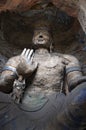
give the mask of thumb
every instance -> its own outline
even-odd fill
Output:
[[[37,69],[38,68],[38,64],[39,63],[35,62],[31,65],[31,67],[33,71]]]

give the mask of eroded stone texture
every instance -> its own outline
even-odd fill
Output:
[[[62,10],[63,10],[67,13],[72,16],[77,16],[78,10],[78,1],[80,0],[52,0],[55,5]]]
[[[47,5],[48,7],[48,4],[52,3],[53,4],[57,7],[61,9],[62,10],[63,10],[69,14],[69,15],[73,16],[77,16],[77,6],[78,0],[50,0],[52,1],[46,0],[15,0],[17,1],[13,0],[3,0],[5,1],[1,2],[0,3],[1,4],[0,11],[4,11],[8,10],[12,11],[23,12],[28,10],[34,7],[35,6],[38,8],[42,8],[42,9],[46,7]]]
[[[80,1],[79,6],[79,10],[80,10],[78,15],[78,19],[85,33],[86,33],[86,1],[85,0],[81,0],[83,1]]]

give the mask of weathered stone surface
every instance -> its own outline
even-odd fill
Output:
[[[69,14],[69,15],[73,16],[77,16],[77,12],[78,12],[77,6],[78,0],[50,0],[52,1],[46,0],[3,0],[3,2],[0,1],[0,11],[5,11],[7,10],[19,12],[23,12],[35,7],[36,8],[40,9],[39,8],[43,9],[47,7],[45,6],[47,6],[51,3],[54,4],[54,5],[62,10],[63,10]]]
[[[86,33],[86,1],[84,0],[80,0],[79,9],[78,19],[85,33]]]
[[[54,5],[62,10],[63,10],[67,13],[72,16],[77,16],[78,10],[78,1],[80,0],[52,0],[52,1]]]

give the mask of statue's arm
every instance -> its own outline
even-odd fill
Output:
[[[0,91],[4,92],[5,93],[10,93],[12,91],[12,87],[15,79],[14,73],[11,71],[6,71],[2,72],[0,79]]]
[[[0,78],[0,91],[7,93],[10,93],[11,92],[13,88],[13,84],[15,79],[18,79],[19,75],[22,75],[23,77],[28,76],[37,68],[37,64],[35,63],[33,63],[33,50],[27,49],[29,50],[24,49],[21,55],[10,58],[8,61],[5,65],[5,66],[2,71]]]
[[[71,55],[64,55],[65,60],[67,61],[66,68],[66,74],[68,86],[70,91],[74,88],[81,83],[86,81],[86,76],[84,76],[83,77],[81,68],[80,63],[77,58]]]
[[[12,91],[12,87],[14,82],[14,80],[18,78],[17,70],[19,63],[19,56],[15,56],[15,57],[10,58],[5,65],[2,70],[2,72],[0,78],[0,91],[7,93],[10,93]]]

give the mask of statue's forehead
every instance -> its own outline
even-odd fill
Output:
[[[39,34],[44,35],[48,35],[49,37],[50,33],[48,30],[42,29],[36,29],[38,30],[34,30],[34,34],[37,35],[41,35]]]

